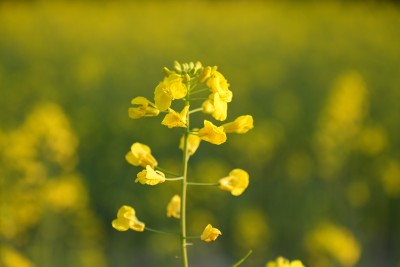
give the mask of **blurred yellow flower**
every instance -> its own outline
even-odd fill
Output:
[[[163,111],[169,108],[173,99],[180,99],[186,96],[187,92],[187,87],[183,82],[183,78],[179,75],[175,73],[171,73],[169,76],[165,77],[163,81],[159,83],[155,90],[154,95],[155,104],[159,110]]]
[[[233,169],[229,174],[229,176],[220,179],[219,182],[219,188],[223,190],[228,191],[234,196],[238,196],[242,194],[248,186],[249,182],[249,176],[247,172],[241,169]]]
[[[266,267],[304,267],[304,266],[301,261],[297,260],[290,261],[282,257],[279,257],[275,260],[277,261],[269,261],[266,265]]]
[[[211,224],[208,224],[204,230],[201,236],[201,240],[205,241],[206,242],[210,242],[216,240],[219,235],[222,235],[221,231],[219,229],[215,228],[213,228]]]
[[[135,181],[135,182],[139,182],[142,184],[155,185],[165,182],[165,175],[161,171],[155,170],[149,165],[147,165],[145,170],[143,170],[137,174],[137,178]]]
[[[211,114],[216,120],[222,121],[226,120],[227,114],[227,102],[223,101],[220,96],[219,93],[215,92],[217,93],[212,93],[207,100],[203,102],[202,109],[203,107],[203,112],[207,114]]]
[[[129,117],[133,119],[136,119],[144,117],[156,116],[159,114],[159,110],[157,108],[154,104],[144,97],[138,96],[140,97],[136,97],[130,102],[135,106],[128,109]]]
[[[171,109],[169,109],[169,112],[165,117],[162,122],[162,125],[164,125],[168,127],[168,128],[179,127],[187,127],[186,122],[187,124],[187,114],[189,109],[189,105],[188,105],[183,108],[183,110],[179,113]]]
[[[235,133],[242,134],[247,132],[253,128],[253,117],[250,115],[242,115],[244,116],[240,116],[233,121],[222,125],[223,128],[226,133]]]
[[[351,232],[347,229],[329,222],[323,223],[306,236],[305,244],[312,258],[316,262],[320,262],[329,259],[335,259],[340,266],[348,267],[353,266],[358,262],[361,252],[360,245]]]
[[[198,132],[198,136],[203,140],[217,145],[221,144],[225,142],[227,138],[223,128],[222,126],[218,127],[216,126],[212,123],[210,121],[204,120],[204,127],[199,130]]]
[[[9,267],[32,267],[34,266],[26,257],[16,250],[11,247],[8,247],[4,245],[0,246],[0,266]]]
[[[167,216],[169,217],[173,217],[179,219],[180,217],[180,210],[181,200],[180,196],[176,194],[176,195],[173,196],[167,206]]]
[[[144,168],[148,165],[149,165],[154,168],[154,167],[158,165],[158,163],[151,153],[151,149],[146,145],[136,142],[131,146],[131,150],[127,153],[125,157],[127,161],[131,164],[135,166],[140,166]]]
[[[112,225],[116,230],[121,231],[126,231],[129,229],[140,232],[143,232],[145,228],[145,224],[137,219],[136,214],[135,216],[135,211],[132,207],[125,205],[119,209],[117,215],[117,219],[112,220]]]
[[[201,139],[198,135],[190,134],[189,134],[187,142],[187,149],[190,156],[191,156],[195,153],[199,146],[201,141]],[[182,136],[180,140],[180,143],[179,148],[182,150],[184,150],[184,137]],[[194,131],[197,131],[197,129],[194,129]]]

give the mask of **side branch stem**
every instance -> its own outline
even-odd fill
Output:
[[[185,184],[189,185],[198,186],[217,186],[221,184],[219,183],[208,183],[192,182],[188,182]]]

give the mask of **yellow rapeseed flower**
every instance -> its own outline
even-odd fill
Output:
[[[208,224],[205,228],[201,236],[201,240],[205,241],[206,242],[210,242],[216,240],[219,235],[222,235],[221,231],[219,229],[215,228],[213,228],[211,224]]]
[[[157,108],[154,103],[150,102],[149,100],[144,97],[138,96],[140,97],[136,97],[130,102],[135,106],[128,109],[129,117],[133,119],[139,119],[137,118],[156,116],[159,114],[159,110]]]
[[[218,93],[220,96],[222,101],[229,102],[231,102],[232,98],[232,93],[229,89],[229,84],[225,78],[221,73],[217,71],[217,67],[215,65],[211,70],[207,69],[205,69],[204,75],[205,75],[202,80],[205,80],[206,84],[210,89],[213,93]]]
[[[203,140],[217,145],[221,144],[225,142],[227,138],[223,128],[222,126],[218,127],[214,125],[214,124],[207,120],[204,120],[204,127],[199,130],[198,132],[198,136]]]
[[[238,196],[242,194],[248,186],[249,182],[249,176],[247,172],[241,169],[233,169],[229,174],[229,176],[220,179],[219,182],[219,188],[223,190],[229,191],[234,196]]]
[[[162,125],[164,125],[168,127],[168,128],[179,127],[187,127],[186,122],[187,124],[187,114],[189,109],[189,105],[188,105],[183,108],[183,110],[179,113],[171,109],[169,109],[169,112],[165,117],[162,122]]]
[[[167,216],[169,217],[173,217],[179,219],[180,217],[180,212],[181,200],[180,196],[176,194],[176,195],[173,196],[167,206]]]
[[[131,164],[135,166],[140,166],[144,168],[148,165],[149,165],[154,168],[154,167],[158,165],[158,163],[151,153],[151,149],[146,145],[136,142],[131,146],[131,150],[127,153],[125,157],[127,161]]]
[[[186,96],[187,92],[187,88],[183,81],[182,76],[172,72],[169,76],[165,77],[163,81],[158,84],[155,90],[154,95],[155,104],[159,110],[163,111],[168,109],[171,105],[172,100],[176,99],[180,99]]]
[[[165,182],[165,175],[161,171],[155,170],[149,165],[147,165],[145,170],[143,170],[137,174],[137,178],[136,178],[135,182],[139,182],[142,184],[155,185]]]
[[[117,214],[117,218],[112,221],[112,225],[116,230],[121,231],[126,231],[129,229],[140,232],[143,232],[145,228],[145,224],[137,219],[136,214],[135,216],[135,211],[132,207],[125,205],[119,209]]]
[[[223,128],[226,133],[235,133],[242,134],[247,132],[253,128],[253,117],[250,115],[242,115],[244,116],[240,116],[233,121],[222,125]]]
[[[203,112],[207,114],[211,114],[216,120],[222,121],[226,120],[227,114],[227,102],[222,100],[218,92],[215,93],[212,93],[207,100],[203,102],[202,109],[203,107]]]
[[[279,257],[275,260],[277,261],[269,261],[266,265],[265,267],[305,267],[300,260],[296,260],[290,261],[282,257]]]
[[[195,153],[199,146],[201,141],[201,139],[198,135],[190,134],[189,134],[187,142],[187,150],[190,156],[191,156]],[[184,137],[182,136],[181,140],[180,138],[180,143],[179,147],[182,151],[184,148]],[[194,129],[195,132],[198,129]]]

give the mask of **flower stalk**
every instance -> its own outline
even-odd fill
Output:
[[[183,142],[183,154],[182,159],[183,177],[181,187],[181,209],[180,213],[181,241],[181,249],[182,263],[183,267],[188,267],[187,245],[186,238],[187,238],[186,233],[186,211],[187,189],[187,184],[188,176],[187,178],[188,168],[189,155],[188,148],[188,140],[190,132],[190,113],[186,113],[186,123],[187,127],[184,133]],[[186,105],[190,105],[190,83],[188,80],[187,84],[188,90],[188,95],[186,101]]]

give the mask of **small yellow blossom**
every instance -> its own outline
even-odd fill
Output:
[[[180,217],[180,212],[181,200],[180,196],[176,194],[176,195],[173,196],[167,206],[167,216],[169,217],[173,217],[179,219]]]
[[[172,100],[176,99],[180,99],[186,96],[187,92],[187,87],[183,82],[183,78],[179,75],[175,73],[171,73],[169,76],[165,77],[163,81],[159,83],[155,90],[154,95],[155,104],[159,110],[163,111],[169,108],[171,105]]]
[[[219,235],[222,235],[221,231],[219,229],[215,228],[213,228],[211,224],[208,224],[204,230],[201,236],[201,240],[205,241],[206,242],[210,242],[216,240]]]
[[[131,164],[135,166],[140,166],[145,168],[148,164],[149,165],[154,168],[154,167],[158,165],[158,163],[151,153],[151,149],[146,145],[136,142],[131,146],[131,150],[127,153],[125,157],[127,161]]]
[[[235,133],[242,134],[247,132],[253,128],[253,117],[250,115],[242,115],[244,116],[240,116],[237,118],[232,122],[227,123],[221,126],[223,127],[225,132],[228,133]]]
[[[187,150],[190,156],[191,156],[195,153],[199,146],[201,141],[201,139],[198,135],[190,134],[189,135],[187,141]],[[180,143],[179,148],[182,150],[184,150],[184,136],[182,136],[180,140]],[[194,129],[194,131],[197,131],[199,129]]]
[[[139,96],[139,97],[134,98],[131,102],[135,107],[133,107],[129,108],[128,113],[129,111],[129,117],[133,119],[139,119],[137,118],[156,116],[159,114],[159,110],[157,108],[154,104],[144,97]]]
[[[198,136],[203,140],[217,145],[221,144],[225,142],[227,138],[223,128],[222,126],[218,127],[214,125],[214,124],[207,120],[204,120],[204,127],[199,130],[198,132]]]
[[[132,207],[125,205],[119,209],[117,214],[117,218],[112,221],[112,225],[116,230],[121,231],[126,231],[129,229],[140,232],[143,232],[145,228],[145,224],[137,219],[136,214],[135,216],[135,211]]]
[[[214,93],[218,93],[220,96],[222,101],[227,102],[231,102],[232,100],[232,93],[229,89],[229,84],[225,78],[221,73],[217,71],[217,67],[215,65],[211,70],[210,72],[206,72],[206,76],[204,77],[206,84],[211,90]]]
[[[139,182],[142,184],[155,185],[165,182],[165,175],[161,171],[155,170],[149,165],[147,165],[145,170],[143,170],[137,174],[137,178],[136,178],[135,182]]]
[[[290,261],[282,257],[279,257],[275,260],[277,261],[269,261],[266,265],[265,267],[305,267],[302,263],[301,261],[297,260]]]
[[[229,176],[220,179],[219,182],[220,186],[218,187],[223,190],[229,191],[234,196],[238,196],[242,194],[248,186],[249,182],[249,176],[247,172],[241,169],[233,169],[229,174]]]
[[[211,114],[216,120],[222,121],[226,120],[227,114],[227,102],[223,101],[220,96],[219,93],[215,92],[217,93],[212,93],[209,97],[204,103],[203,101],[202,109],[203,107],[203,112],[207,114]]]
[[[168,127],[168,128],[179,127],[187,127],[186,122],[187,124],[187,114],[189,109],[189,105],[186,105],[183,110],[179,113],[171,109],[169,109],[169,112],[165,117],[162,122],[162,125],[164,125]]]

